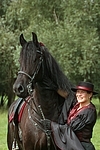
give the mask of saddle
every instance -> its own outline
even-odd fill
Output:
[[[14,121],[15,125],[17,125],[21,120],[22,115],[25,107],[27,103],[30,99],[30,97],[25,98],[27,99],[19,98],[11,105],[13,105],[11,110],[10,110],[9,114],[8,118],[9,116],[8,120],[9,118],[9,123],[13,121]]]

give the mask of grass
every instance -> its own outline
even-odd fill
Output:
[[[96,150],[100,150],[100,118],[99,116],[94,127],[93,131],[92,142],[94,145]],[[98,105],[100,105],[98,99],[93,99],[93,102],[95,105],[98,113],[98,110],[100,106]]]
[[[0,111],[0,150],[7,150],[8,149],[7,146],[7,111],[2,109]],[[100,150],[100,118],[98,118],[96,124],[94,128],[93,133],[92,141],[96,149],[96,150]],[[97,99],[94,99],[93,102],[96,106],[97,108],[97,112],[98,110],[98,108],[99,104]]]
[[[7,135],[6,137],[7,133],[7,111],[0,110],[0,150],[7,150]]]
[[[100,150],[100,119],[98,119],[94,127],[93,133],[92,142],[94,145],[96,150]]]

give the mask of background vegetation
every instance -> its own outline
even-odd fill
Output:
[[[33,0],[35,1],[29,0],[0,0],[0,16],[0,24],[1,28],[0,33],[0,76],[0,96],[1,94],[0,106],[3,106],[5,102],[5,96],[8,99],[7,104],[8,107],[14,99],[14,94],[12,89],[18,68],[18,60],[20,48],[19,41],[19,34],[24,33],[27,39],[27,40],[31,39],[31,32],[34,31],[38,36],[39,40],[43,42],[47,46],[49,50],[55,58],[59,63],[61,67],[64,72],[74,84],[80,80],[88,80],[94,83],[96,88],[99,92],[100,80],[100,58],[99,60],[100,54],[100,4],[99,0],[86,0],[82,1],[78,0],[66,0],[68,1],[62,0],[54,0],[56,1],[50,0],[43,0],[45,1],[39,0]]]
[[[7,107],[11,104],[14,99],[14,94],[12,88],[18,69],[18,59],[20,50],[19,39],[20,34],[23,33],[27,40],[31,40],[31,32],[33,31],[37,34],[39,41],[43,42],[55,58],[59,63],[63,71],[74,84],[80,80],[88,80],[94,83],[97,90],[99,90],[100,82],[100,51],[100,4],[99,0],[86,0],[82,1],[78,0],[54,0],[56,1],[50,0],[33,0],[35,1],[29,0],[0,0],[0,16],[0,28],[1,26],[0,33],[0,93],[1,97],[0,106],[4,106],[6,96],[8,99]]]

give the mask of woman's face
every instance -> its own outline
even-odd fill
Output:
[[[83,90],[77,90],[76,93],[77,101],[80,103],[90,103],[90,100],[92,96],[92,93],[88,93],[87,91]]]

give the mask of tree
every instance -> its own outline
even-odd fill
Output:
[[[10,42],[13,39],[9,39],[9,43],[11,45],[17,46],[18,51],[19,53],[19,46],[18,39],[19,35],[23,32],[26,38],[30,40],[31,34],[32,31],[36,32],[40,41],[44,43],[55,58],[58,61],[65,73],[74,84],[80,80],[89,80],[93,81],[97,88],[97,90],[100,85],[99,79],[100,75],[99,67],[100,63],[99,59],[100,39],[100,10],[99,12],[100,5],[99,0],[95,1],[94,0],[90,1],[86,0],[85,1],[69,0],[65,1],[55,0],[56,1],[50,0],[43,0],[45,1],[39,0],[40,1],[34,0],[35,1],[29,0],[19,0],[15,1],[10,1],[9,6],[6,11],[4,18],[4,24],[7,32],[12,33],[14,38],[17,37],[15,42]],[[7,47],[7,40],[5,43],[5,50]],[[3,37],[4,39],[4,35],[2,33]],[[15,63],[16,64],[17,60]]]
[[[4,96],[5,95],[7,96],[8,100],[8,107],[11,104],[14,99],[14,95],[12,87],[13,87],[14,79],[14,74],[15,76],[17,66],[16,65],[14,59],[14,55],[16,48],[15,44],[16,42],[16,38],[14,34],[6,29],[2,21],[2,18],[0,24],[1,22],[0,38],[1,39],[0,44],[1,49],[0,50],[0,95]],[[1,105],[5,104],[3,102],[3,96],[2,98]]]

